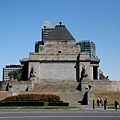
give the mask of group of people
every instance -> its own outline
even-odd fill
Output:
[[[97,101],[97,107],[103,106],[104,105],[105,109],[108,101],[107,98],[104,100],[103,99],[98,97],[96,103]]]
[[[107,104],[108,103],[108,99],[107,98],[103,100],[103,99],[98,97],[96,101],[97,105],[97,107],[104,106],[105,111],[106,110]],[[114,103],[115,110],[117,110],[119,107],[119,103],[120,102],[116,101]]]

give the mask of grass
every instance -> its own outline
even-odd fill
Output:
[[[56,110],[63,109],[81,109],[79,107],[73,106],[24,106],[20,107],[16,106],[7,106],[5,107],[0,107],[0,110],[7,109],[35,109],[33,110],[38,109],[42,109],[40,110],[47,109],[58,109]]]
[[[115,106],[108,106],[108,109],[115,109]],[[120,109],[120,107],[117,107],[117,109]]]
[[[113,105],[116,100],[119,101],[120,104],[120,92],[116,91],[94,91],[94,96],[95,104],[98,97],[103,99],[103,101],[106,97],[108,100],[108,105]]]

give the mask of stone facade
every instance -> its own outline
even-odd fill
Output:
[[[58,27],[57,25],[53,31],[45,41],[44,39],[44,43],[43,45],[39,45],[39,52],[30,52],[29,57],[29,58],[25,60],[26,59],[21,60],[21,64],[27,67],[24,67],[23,74],[27,72],[27,76],[23,77],[23,79],[29,79],[30,77],[30,72],[32,67],[34,67],[35,71],[35,75],[36,81],[37,82],[45,80],[54,81],[63,81],[61,80],[70,81],[76,81],[77,75],[79,73],[79,78],[81,75],[82,67],[85,67],[86,73],[89,80],[98,79],[99,79],[99,75],[98,70],[100,60],[97,58],[93,58],[95,59],[90,58],[89,53],[85,52],[80,52],[80,45],[77,45],[75,40],[66,28],[65,26],[59,25]],[[77,65],[77,57],[80,53],[79,64],[79,71],[78,71],[76,67]]]
[[[120,81],[114,81],[104,80],[100,80],[88,81],[86,80],[82,82],[83,86],[83,90],[84,89],[87,87],[89,86],[87,85],[91,85],[94,92],[95,91],[120,91]]]

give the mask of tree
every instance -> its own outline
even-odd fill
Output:
[[[105,76],[100,68],[99,73],[99,78],[102,80],[108,80],[108,76]]]
[[[12,78],[15,79],[20,80],[21,76],[21,69],[18,69],[14,70],[10,72],[9,73],[8,75],[11,80]]]

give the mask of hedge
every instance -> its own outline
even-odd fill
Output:
[[[0,106],[69,106],[69,103],[65,103],[62,101],[60,101],[60,97],[56,95],[50,94],[18,94],[20,95],[11,96],[6,98],[0,102]]]
[[[62,101],[58,102],[52,102],[38,101],[1,101],[0,104],[0,106],[69,106],[69,103],[63,102]]]
[[[50,102],[49,101],[48,106],[69,106],[69,103],[65,102]]]
[[[44,102],[38,101],[1,101],[0,104],[0,106],[44,106]]]

